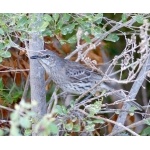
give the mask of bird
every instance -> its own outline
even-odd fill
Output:
[[[65,59],[59,56],[54,52],[50,50],[44,50],[37,55],[34,55],[29,58],[31,59],[37,59],[41,65],[42,65],[46,72],[57,86],[63,90],[65,92],[73,94],[80,95],[89,90],[97,84],[103,79],[103,75],[100,73],[88,67],[81,64],[80,63]],[[96,93],[96,91],[101,91],[101,92],[105,90],[105,91],[110,92],[114,91],[114,88],[110,87],[106,82],[103,82],[101,83],[93,89],[91,91],[92,94]],[[129,101],[131,102],[127,102],[131,105],[142,111],[143,109],[143,107],[136,102],[134,101]],[[116,92],[119,97],[125,98],[125,96],[121,93]]]

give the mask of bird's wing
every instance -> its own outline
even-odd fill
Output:
[[[67,64],[66,71],[66,75],[71,79],[79,80],[82,81],[90,78],[93,73],[93,70],[82,65],[78,63],[76,63],[68,62],[71,64]]]

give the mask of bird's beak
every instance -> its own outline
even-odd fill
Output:
[[[41,56],[35,55],[33,56],[31,56],[30,59],[34,59],[41,58]]]

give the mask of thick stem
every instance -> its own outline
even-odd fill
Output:
[[[38,121],[42,118],[45,113],[46,115],[46,100],[45,83],[45,73],[44,69],[37,60],[30,59],[30,77],[31,95],[31,101],[36,101],[37,103],[38,104],[34,107],[33,107],[32,111],[36,113],[36,118],[34,118],[34,122],[35,124],[31,127],[33,127],[33,131],[32,135],[36,135],[34,132],[34,127],[37,122]],[[31,56],[37,54],[38,51],[44,49],[44,44],[43,39],[40,33],[40,32],[36,31],[38,32],[34,32],[30,35],[29,46],[29,55]],[[40,25],[42,16],[44,16],[41,14],[34,14],[34,18],[35,16],[36,18],[35,22],[31,25],[33,30]],[[32,18],[32,13],[31,15],[31,20]]]
[[[136,80],[132,86],[131,90],[130,91],[129,96],[131,99],[135,99],[136,96],[138,92],[144,81],[144,78],[145,80],[147,74],[146,73],[150,68],[149,63],[150,65],[150,53],[148,57],[148,58],[143,66],[143,67],[140,72]],[[128,114],[128,112],[121,112],[118,117],[117,120],[118,123],[124,124],[127,116]],[[131,104],[125,103],[124,104],[122,108],[124,110],[129,110],[131,106],[129,105]],[[116,125],[115,125],[112,131],[113,132],[115,132],[121,129],[121,127],[120,127]]]

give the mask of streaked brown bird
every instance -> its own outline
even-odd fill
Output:
[[[92,88],[96,84],[102,80],[103,76],[99,73],[98,73],[87,67],[80,64],[80,63],[68,60],[65,59],[60,57],[55,53],[51,51],[47,50],[45,50],[38,54],[30,57],[32,59],[37,59],[45,69],[45,70],[47,73],[56,84],[64,91],[70,93],[79,95],[83,93]],[[115,90],[109,86],[104,82],[102,82],[102,83],[92,90],[91,93],[93,94],[97,91],[103,91],[103,90],[111,92]],[[134,106],[140,110],[143,110],[143,107],[134,101],[130,101],[132,102],[127,102]],[[117,92],[117,94],[120,98],[124,98],[126,97],[122,94]]]

